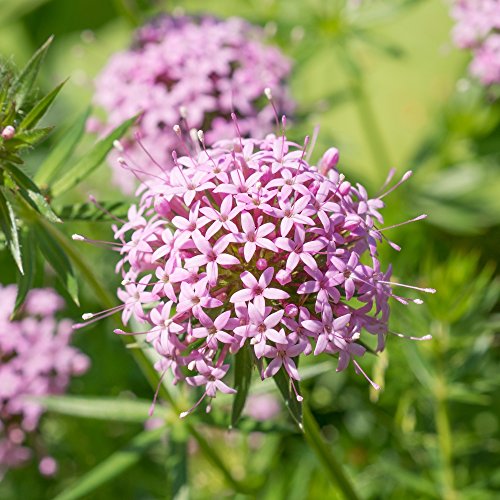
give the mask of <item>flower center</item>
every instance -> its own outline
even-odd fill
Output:
[[[267,330],[267,328],[265,324],[264,323],[260,324],[257,328],[257,331],[261,334],[265,333]]]

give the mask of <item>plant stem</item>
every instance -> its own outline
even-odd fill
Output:
[[[318,425],[307,404],[303,403],[303,425],[305,438],[311,448],[328,473],[329,477],[333,484],[337,486],[345,498],[351,500],[357,500],[360,498],[355,491],[353,485],[340,464],[332,453],[329,446],[325,442]]]
[[[370,149],[376,168],[376,180],[381,179],[381,173],[385,175],[392,165],[381,131],[374,113],[372,104],[365,88],[364,83],[361,78],[358,81],[352,84],[352,92],[355,98],[356,106],[360,121],[365,137],[365,139]]]
[[[114,297],[109,293],[96,276],[91,268],[80,254],[61,231],[43,217],[39,217],[38,220],[57,242],[58,242],[75,265],[85,277],[88,284],[105,307],[111,308],[115,305]],[[199,432],[195,429],[191,423],[184,421],[184,425],[189,433],[197,442],[201,451],[205,454],[206,458],[221,472],[227,483],[237,491],[243,493],[247,493],[252,490],[245,484],[235,479],[232,475],[230,471],[216,452]],[[153,389],[159,388],[159,395],[169,402],[174,411],[179,414],[180,410],[176,402],[168,390],[160,381],[160,377],[149,361],[145,353],[140,349],[130,349],[131,353],[148,381]],[[126,336],[120,335],[125,344],[134,344],[135,340]]]
[[[441,457],[442,465],[443,498],[446,500],[456,500],[457,497],[454,485],[454,476],[452,464],[452,447],[451,432],[447,404],[445,398],[438,396],[435,405],[435,419],[438,442],[439,449]]]
[[[440,321],[437,325],[438,331],[436,337],[436,345],[438,357],[438,365],[439,373],[437,377],[434,393],[435,398],[434,407],[434,418],[436,427],[438,446],[441,459],[441,469],[443,496],[444,500],[457,500],[457,495],[454,484],[454,476],[452,460],[452,436],[447,404],[447,385],[445,377],[445,372],[444,355],[447,349],[448,337],[448,327]]]
[[[371,168],[371,173],[374,181],[379,181],[383,179],[387,171],[393,166],[379,125],[374,112],[373,107],[368,94],[365,88],[364,78],[361,68],[355,63],[346,46],[340,45],[338,49],[339,58],[341,62],[348,79],[348,85],[354,100],[360,123],[367,144],[371,152],[374,167]]]

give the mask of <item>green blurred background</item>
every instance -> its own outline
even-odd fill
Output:
[[[498,254],[500,211],[500,107],[492,90],[481,89],[467,74],[468,55],[451,46],[448,1],[368,0],[346,10],[341,0],[225,0],[170,2],[139,0],[0,0],[0,52],[21,66],[51,34],[56,35],[39,84],[46,91],[70,75],[70,80],[45,122],[56,126],[53,136],[26,161],[34,172],[39,160],[57,139],[57,134],[91,103],[93,79],[113,52],[128,47],[133,25],[151,13],[182,8],[189,12],[243,17],[266,28],[271,40],[295,61],[291,87],[299,109],[290,135],[298,140],[319,124],[321,129],[313,160],[332,144],[341,149],[341,169],[350,180],[363,182],[374,195],[391,167],[416,172],[410,183],[389,198],[385,222],[389,225],[426,212],[429,220],[392,231],[390,237],[404,248],[400,255],[386,247],[381,258],[394,264],[396,280],[439,289],[420,307],[393,306],[392,329],[412,335],[433,334],[433,341],[419,344],[391,338],[386,352],[377,357],[367,355],[366,366],[383,388],[378,394],[354,373],[335,373],[333,361],[318,359],[323,372],[307,379],[304,385],[315,414],[334,453],[345,465],[364,499],[441,498],[491,499],[500,497],[500,445],[498,280],[494,278]],[[335,498],[337,493],[283,410],[268,427],[228,432],[224,413],[228,403],[223,398],[211,417],[195,417],[196,425],[223,457],[236,477],[245,477],[259,486],[256,498],[276,499]],[[52,479],[41,478],[35,465],[8,473],[0,482],[0,499],[45,499],[73,486],[75,481],[128,442],[143,427],[139,424],[78,418],[48,413],[42,422],[42,434],[52,455],[59,461],[59,473]],[[124,475],[112,475],[84,498],[129,499],[169,498],[175,490],[180,498],[246,498],[234,492],[173,422],[168,439],[146,452]],[[152,398],[152,391],[107,322],[103,322],[77,335],[76,343],[93,358],[92,371],[72,384],[72,394]],[[120,199],[120,194],[111,187],[105,166],[78,188],[82,201],[89,192],[103,199]],[[105,283],[115,284],[113,255],[90,247],[85,253]],[[89,232],[111,238],[108,225],[72,225],[67,232]],[[99,310],[99,304],[83,285],[82,311]],[[2,282],[15,281],[9,257],[1,255]],[[36,282],[58,286],[49,271]],[[75,318],[83,312],[71,306],[68,315]],[[262,389],[277,396],[271,384]],[[179,441],[188,460],[178,450]]]

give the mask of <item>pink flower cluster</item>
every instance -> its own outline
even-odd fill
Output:
[[[43,408],[40,404],[25,398],[29,396],[43,396],[63,393],[67,387],[72,375],[79,375],[85,372],[89,365],[89,360],[84,354],[69,345],[72,333],[72,323],[68,320],[57,321],[55,315],[64,305],[63,301],[52,289],[34,289],[29,292],[19,320],[9,320],[14,307],[17,290],[15,285],[9,285],[4,287],[0,286],[0,474],[8,468],[20,466],[32,456],[32,451],[26,442],[36,439],[35,433]],[[40,462],[41,473],[52,473],[55,469],[55,463],[51,457],[43,457]]]
[[[472,49],[473,55],[473,60],[470,66],[470,72],[486,85],[500,83],[500,0],[456,0],[452,8],[452,15],[457,22],[453,32],[453,38],[458,47]]]
[[[142,113],[137,129],[143,145],[167,170],[172,166],[171,151],[179,147],[179,140],[172,130],[173,124],[180,123],[186,136],[192,128],[205,130],[208,143],[234,136],[230,115],[232,111],[238,115],[241,134],[261,138],[272,130],[274,118],[272,107],[263,97],[264,89],[269,86],[274,89],[276,105],[286,112],[290,112],[292,104],[283,83],[290,73],[290,62],[277,48],[262,44],[263,31],[237,18],[219,20],[209,17],[161,17],[137,31],[137,42],[132,49],[114,54],[96,81],[94,103],[106,110],[107,120],[104,126],[93,122],[90,126],[102,132],[107,132],[135,114]],[[157,166],[143,150],[138,142],[131,140],[123,142],[127,159],[133,165],[140,165],[140,169],[159,173]],[[136,183],[133,175],[116,165],[116,161],[110,161],[116,167],[114,180],[126,192],[130,192]]]
[[[175,167],[150,187],[144,186],[139,207],[131,206],[126,223],[114,229],[122,257],[116,269],[122,274],[124,288],[117,293],[123,304],[108,313],[121,309],[125,325],[131,319],[151,325],[145,336],[161,357],[155,368],[160,372],[171,370],[175,382],[185,380],[190,386],[204,386],[203,398],[215,398],[217,391],[235,393],[225,380],[230,364],[230,355],[249,348],[263,378],[272,377],[281,369],[285,370],[294,388],[300,378],[296,362],[298,355],[338,355],[338,370],[345,370],[351,362],[356,371],[366,376],[358,361],[367,351],[360,338],[365,332],[378,337],[377,351],[384,348],[391,297],[404,304],[421,300],[404,298],[392,292],[391,269],[383,270],[377,257],[377,245],[384,240],[380,210],[384,207],[383,197],[408,178],[410,173],[385,193],[371,200],[361,185],[352,185],[337,171],[338,150],[330,148],[315,167],[307,162],[304,148],[281,137],[269,134],[264,140],[238,139],[234,141],[221,141],[197,154],[178,158],[174,152]],[[118,334],[130,334],[117,329]]]

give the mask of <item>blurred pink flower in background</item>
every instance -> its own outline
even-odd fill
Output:
[[[245,414],[258,421],[266,421],[275,418],[281,411],[281,406],[277,397],[271,394],[255,394],[248,397],[245,408]]]
[[[264,96],[264,88],[273,88],[275,102],[280,112],[290,112],[293,108],[285,83],[290,73],[291,63],[277,48],[263,43],[264,31],[238,18],[222,20],[211,17],[161,16],[137,31],[136,42],[131,49],[114,54],[95,82],[94,103],[106,111],[106,119],[100,124],[93,118],[88,127],[102,133],[107,132],[135,114],[142,113],[136,130],[144,147],[152,157],[145,153],[139,142],[131,140],[122,142],[124,150],[119,152],[137,172],[148,171],[160,175],[163,169],[168,170],[173,166],[171,154],[173,149],[183,148],[171,127],[180,123],[184,135],[188,136],[191,129],[204,129],[208,144],[235,135],[230,113],[237,114],[241,134],[260,139],[274,128],[274,111]],[[136,184],[134,176],[117,164],[118,151],[110,159],[115,181],[124,191],[130,193]]]
[[[453,31],[453,39],[458,47],[472,50],[473,59],[470,68],[471,73],[475,76],[485,85],[489,85],[500,82],[500,0],[455,0],[452,9],[452,17],[457,21]]]
[[[39,420],[44,410],[41,404],[26,398],[30,396],[44,396],[64,393],[72,376],[82,374],[89,368],[89,359],[77,349],[69,345],[73,331],[71,321],[56,319],[55,314],[63,308],[64,302],[53,289],[34,289],[29,292],[19,318],[15,320],[10,319],[14,307],[17,290],[15,285],[0,286],[0,473],[11,467],[20,466],[32,457],[33,453],[26,443],[29,435],[36,432]],[[42,474],[51,475],[56,472],[57,466],[53,458],[47,456],[41,459],[39,467]]]

